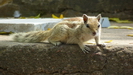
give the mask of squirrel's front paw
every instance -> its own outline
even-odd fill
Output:
[[[104,47],[106,46],[104,43],[102,44],[97,44],[97,46]]]
[[[82,47],[82,51],[85,53],[89,53],[91,51],[89,47],[85,46],[84,47],[83,49]]]

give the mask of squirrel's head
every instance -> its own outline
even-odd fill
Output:
[[[99,16],[94,17],[88,16],[85,14],[83,14],[83,18],[85,31],[87,31],[92,32],[90,33],[94,36],[98,35],[98,30],[99,30],[101,26],[100,21],[101,18],[101,14],[97,15]]]

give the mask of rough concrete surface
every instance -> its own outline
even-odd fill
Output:
[[[77,45],[65,45],[65,44],[58,46],[54,46],[50,44],[42,42],[43,43],[23,43],[13,42],[9,36],[6,36],[0,35],[0,75],[132,75],[133,69],[133,37],[125,36],[128,34],[132,34],[133,30],[123,29],[111,29],[103,28],[102,31],[102,38],[101,36],[102,42],[113,40],[111,43],[106,44],[106,47],[98,47],[91,44],[87,46],[91,48],[91,52],[87,54],[84,54]],[[111,25],[119,25],[123,26],[127,25],[133,27],[133,24],[125,24],[111,23]]]

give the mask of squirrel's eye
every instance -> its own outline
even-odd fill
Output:
[[[89,24],[86,24],[86,27],[89,28]]]
[[[100,26],[101,25],[98,25],[98,29]]]

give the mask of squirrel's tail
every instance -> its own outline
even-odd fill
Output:
[[[43,41],[49,37],[50,35],[50,30],[46,31],[36,31],[25,33],[18,33],[12,34],[10,35],[14,41],[21,42],[32,42],[30,43],[35,42],[39,42]]]

